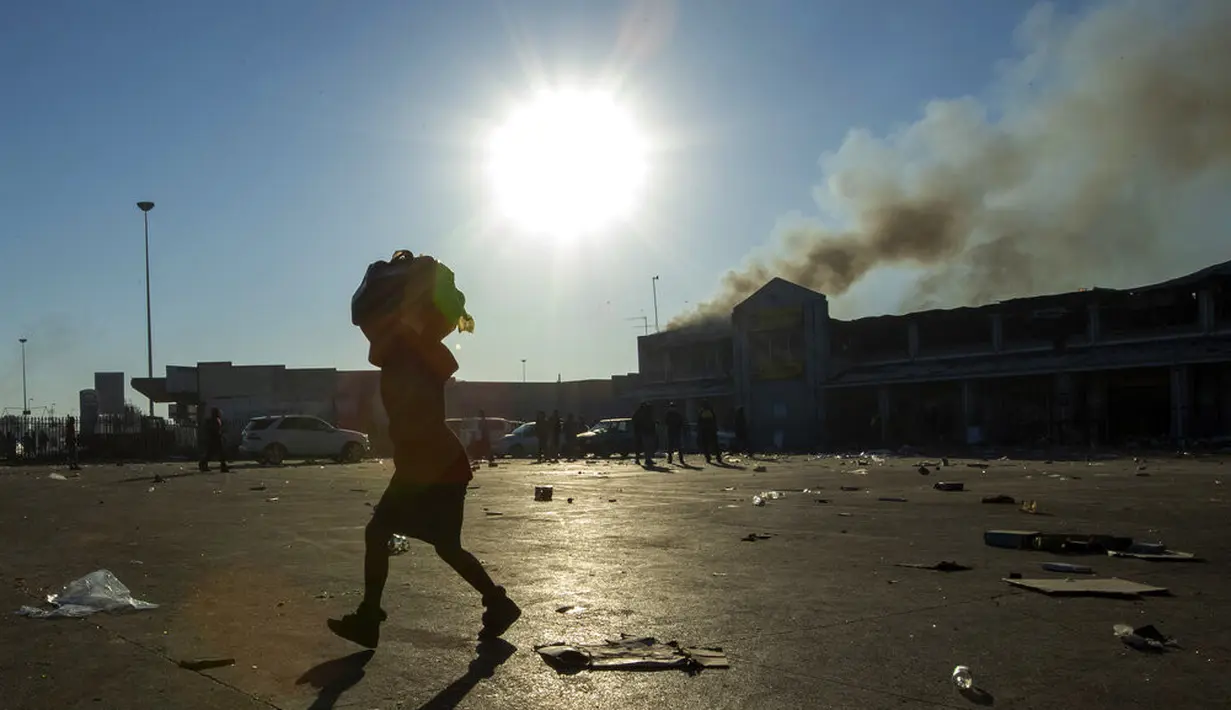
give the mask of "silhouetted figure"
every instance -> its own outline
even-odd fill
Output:
[[[44,429],[39,432],[37,436],[37,453],[40,458],[46,455],[47,451],[48,451],[50,438],[46,430]]]
[[[210,471],[209,462],[216,457],[219,461],[220,471],[224,473],[229,472],[229,468],[226,459],[223,432],[224,428],[222,415],[218,408],[212,408],[204,428],[205,444],[202,448],[203,455],[199,463],[199,471],[204,472]]]
[[[565,457],[570,460],[575,460],[577,456],[577,443],[576,436],[580,431],[579,427],[580,421],[574,417],[573,413],[569,413],[566,418],[563,425],[563,448]]]
[[[432,544],[439,557],[481,595],[484,608],[480,638],[498,638],[520,615],[520,609],[492,579],[477,558],[460,544],[467,485],[473,477],[466,449],[446,423],[445,386],[458,369],[457,361],[442,340],[454,330],[473,330],[473,320],[465,310],[465,297],[455,288],[451,271],[429,257],[415,257],[401,250],[389,261],[372,263],[352,300],[352,322],[360,327],[370,343],[369,361],[380,369],[380,396],[388,417],[388,429],[394,452],[395,471],[365,530],[364,597],[354,612],[327,622],[336,635],[372,649],[379,644],[380,626],[387,616],[381,607],[389,570],[391,536],[399,534]]]
[[[652,407],[649,403],[642,403],[632,417],[632,423],[634,438],[635,462],[640,464],[643,455],[645,461],[644,465],[648,467],[653,465],[652,455],[654,450],[655,426]]]
[[[747,422],[744,407],[739,405],[735,412],[734,428],[735,444],[735,449],[751,456],[752,452],[748,435]]]
[[[544,411],[539,410],[536,417],[536,422],[535,433],[538,445],[538,461],[543,462],[546,458],[548,454],[548,445],[549,441],[547,417]]]
[[[716,457],[717,463],[722,463],[722,455],[719,449],[717,436],[718,428],[716,416],[711,404],[707,401],[702,404],[698,419],[698,436],[701,450],[708,464]]]
[[[494,456],[490,433],[486,416],[484,410],[479,410],[479,428],[480,430],[478,442],[478,456],[483,459],[487,460],[489,464],[494,463]]]
[[[558,410],[553,410],[552,414],[548,420],[547,424],[548,430],[548,439],[549,457],[553,460],[559,460],[560,448],[561,420]]]
[[[682,414],[678,411],[675,402],[671,402],[665,415],[664,420],[666,430],[668,463],[673,463],[673,453],[678,454],[680,464],[685,466],[684,453],[682,448],[685,428],[685,420]]]
[[[68,416],[65,421],[65,443],[67,460],[70,470],[80,470],[78,459],[78,446],[75,420],[73,416]]]

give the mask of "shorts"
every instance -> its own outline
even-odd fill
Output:
[[[428,484],[400,482],[395,479],[385,491],[375,509],[371,523],[389,531],[439,546],[460,546],[460,540],[467,483],[448,483]]]

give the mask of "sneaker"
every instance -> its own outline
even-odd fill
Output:
[[[326,622],[329,628],[335,635],[367,648],[374,649],[379,645],[380,624],[387,619],[387,614],[381,609],[370,610],[362,604],[353,614],[348,614],[339,619],[330,619]]]
[[[485,610],[482,617],[483,627],[479,634],[480,639],[493,639],[499,637],[518,620],[522,613],[520,608],[507,595],[503,587],[497,587],[497,593],[484,601]]]

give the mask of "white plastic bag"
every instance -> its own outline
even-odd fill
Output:
[[[84,617],[102,611],[114,613],[118,612],[154,609],[159,605],[133,598],[129,589],[109,570],[101,569],[68,583],[58,593],[47,595],[47,602],[54,607],[47,610],[23,605],[17,613],[26,617],[43,619]]]

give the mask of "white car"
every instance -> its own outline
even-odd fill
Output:
[[[254,457],[260,463],[279,464],[288,457],[303,458],[331,458],[345,462],[358,462],[370,449],[369,437],[361,432],[340,429],[316,417],[303,415],[259,416],[250,420],[241,433],[240,453]]]
[[[527,422],[519,426],[509,433],[500,438],[493,441],[493,454],[497,456],[509,456],[515,458],[519,458],[531,455],[537,455],[539,448],[535,422]]]

